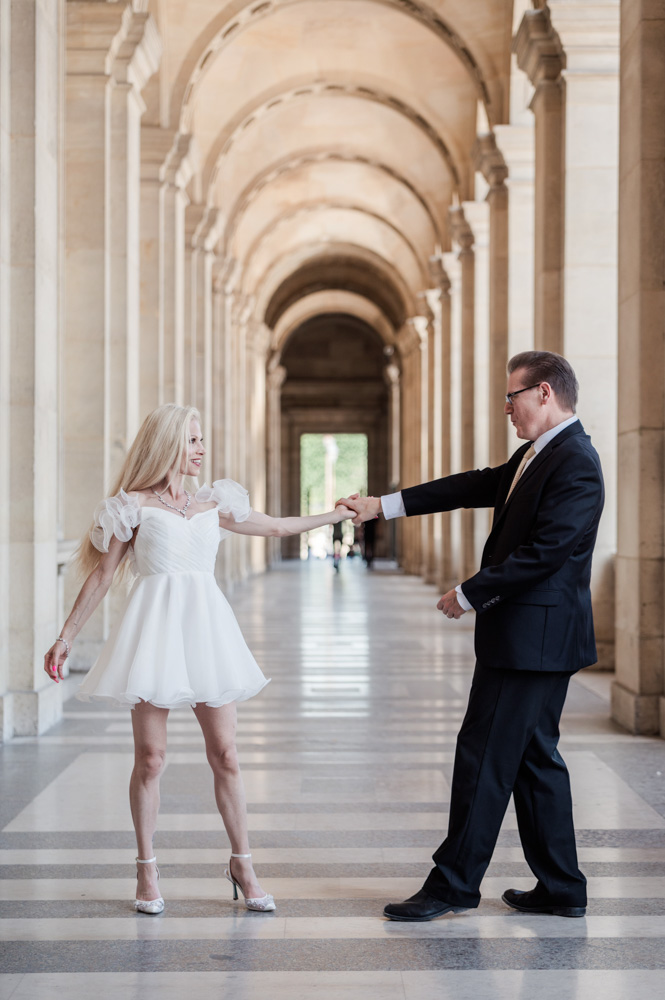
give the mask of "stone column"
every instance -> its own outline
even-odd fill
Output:
[[[395,361],[391,360],[384,370],[384,376],[389,389],[390,396],[389,411],[389,425],[388,438],[390,451],[388,492],[395,492],[400,489],[401,461],[401,442],[400,419],[402,400],[401,384],[403,375]],[[392,559],[397,559],[397,525],[394,518],[388,525],[390,537],[389,551]]]
[[[519,66],[528,76],[535,89],[530,106],[535,116],[535,271],[534,296],[535,348],[563,353],[563,272],[564,250],[564,112],[565,102],[562,72],[566,64],[566,56],[559,36],[552,26],[549,10],[545,7],[537,10],[526,10],[514,40],[514,48]]]
[[[429,327],[428,360],[428,394],[429,398],[428,415],[429,420],[428,433],[428,479],[433,480],[443,477],[443,327],[442,284],[446,279],[439,257],[431,257],[429,264],[430,275],[433,287],[427,290],[426,297],[432,317]],[[429,525],[426,556],[427,563],[425,579],[427,583],[438,584],[441,574],[442,549],[443,545],[443,513],[436,513],[429,518]]]
[[[450,281],[449,306],[449,355],[447,387],[449,396],[449,433],[450,473],[454,474],[462,471],[462,371],[461,356],[462,352],[461,263],[455,251],[443,253],[443,264]],[[444,549],[442,588],[444,592],[464,580],[461,510],[456,510],[449,513],[450,543],[448,549]],[[444,380],[445,378],[445,338],[444,340]]]
[[[0,187],[0,739],[40,734],[61,716],[62,686],[53,684],[43,672],[43,656],[57,635],[58,444],[58,351],[60,332],[61,239],[59,205],[62,171],[62,3],[23,2],[3,5],[0,21],[0,165],[2,180]]]
[[[151,16],[133,11],[131,4],[67,3],[66,189],[65,194],[66,285],[63,360],[63,457],[65,490],[64,528],[65,538],[79,538],[89,524],[95,506],[108,490],[121,462],[138,417],[138,226],[140,117],[143,106],[139,91],[156,67],[159,55],[158,37]],[[73,651],[72,666],[89,664],[108,628],[109,601],[87,624]],[[78,586],[72,579],[67,589],[68,605]]]
[[[493,133],[479,136],[474,149],[474,159],[476,167],[483,175],[489,187],[486,198],[489,209],[489,259],[488,288],[489,321],[488,394],[489,424],[488,459],[491,466],[503,464],[507,458],[507,444],[503,414],[508,354],[509,322],[508,305],[509,257],[508,192],[506,184],[508,169]]]
[[[565,166],[566,172],[564,282],[564,328],[563,353],[574,367],[580,384],[579,416],[599,453],[606,482],[614,486],[617,470],[617,318],[619,35],[620,0],[605,0],[583,5],[566,0],[551,0],[551,18],[566,50],[565,89]],[[592,586],[599,667],[614,667],[614,565],[616,549],[616,490],[609,487],[594,554]]]
[[[451,471],[451,310],[450,292],[451,284],[440,257],[430,257],[430,273],[435,287],[427,296],[439,334],[436,342],[438,387],[435,397],[438,401],[435,417],[434,440],[434,478],[448,476]],[[448,511],[435,516],[435,542],[437,546],[437,561],[438,577],[432,581],[444,592],[450,588],[446,583],[452,579],[451,563],[451,516]]]
[[[215,427],[213,420],[213,282],[214,248],[218,240],[219,215],[216,209],[205,209],[199,216],[199,220],[191,237],[191,307],[188,318],[190,323],[186,338],[190,376],[190,400],[198,409],[201,414],[207,450],[202,469],[202,479],[210,481],[214,471],[212,463],[214,448]],[[186,214],[186,240],[189,245],[189,233],[190,213],[200,206],[190,206]]]
[[[400,484],[402,488],[421,482],[421,442],[421,380],[420,352],[421,339],[412,319],[400,330],[397,340],[402,358],[403,384],[401,469]],[[404,523],[400,525],[401,531],[400,558],[406,573],[417,574],[421,572],[421,527],[416,524],[416,519],[404,519]]]
[[[665,252],[662,193],[665,189],[665,9],[646,0],[623,0],[621,7],[621,78],[619,184],[619,256],[618,515],[616,677],[612,692],[612,717],[633,733],[665,735],[664,663],[664,504],[665,478],[663,469],[665,396],[663,378],[665,356],[663,321],[665,314]]]
[[[454,241],[459,247],[458,258],[460,263],[461,361],[461,445],[460,454],[462,471],[475,468],[475,272],[474,235],[466,219],[462,208],[453,208],[450,213]],[[473,510],[463,510],[461,514],[462,536],[461,571],[465,579],[476,572],[475,538],[474,531],[475,518]]]
[[[186,382],[185,341],[186,315],[186,266],[189,261],[186,252],[185,214],[189,203],[187,188],[196,167],[196,154],[193,136],[186,134],[178,134],[175,139],[165,167],[163,234],[164,257],[163,262],[163,370],[161,378],[160,402],[175,402],[186,406],[192,402],[191,388]]]
[[[433,457],[430,447],[431,411],[430,388],[433,384],[430,375],[431,360],[430,347],[433,343],[433,326],[431,314],[425,302],[426,315],[420,315],[413,318],[413,324],[419,338],[418,349],[419,356],[416,366],[418,382],[417,391],[419,402],[419,427],[420,431],[419,450],[420,460],[416,476],[418,483],[426,482],[432,478],[432,469]],[[435,555],[432,551],[433,533],[433,517],[418,518],[420,561],[417,571],[426,581],[430,574],[429,559]]]
[[[279,363],[280,355],[274,354],[268,362],[266,379],[267,391],[267,413],[266,426],[268,479],[267,480],[267,512],[272,516],[281,516],[281,450],[282,446],[281,435],[281,391],[287,373],[286,368]],[[268,539],[267,558],[269,566],[278,563],[281,559],[281,549],[280,538]]]
[[[495,133],[508,169],[508,175],[505,182],[508,192],[507,202],[508,254],[508,319],[506,355],[508,359],[520,352],[534,349],[534,184],[535,162],[534,127],[532,123],[496,126]],[[504,455],[512,455],[518,443],[510,421],[504,421]],[[501,446],[498,439],[495,443],[497,457],[501,455]],[[504,394],[506,378],[505,371],[503,377]],[[497,385],[498,389],[498,362],[497,358]],[[499,404],[503,405],[503,399],[498,399]]]

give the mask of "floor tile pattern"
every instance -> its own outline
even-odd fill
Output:
[[[320,998],[498,1000],[537,996],[542,1000],[662,998],[665,971],[665,742],[629,736],[608,720],[608,676],[587,671],[574,678],[564,714],[561,749],[571,771],[580,859],[589,881],[590,906],[585,920],[527,916],[507,909],[499,899],[505,887],[529,888],[533,881],[521,853],[513,808],[508,811],[477,910],[423,924],[395,924],[381,918],[383,904],[415,892],[429,869],[431,853],[445,833],[455,738],[463,714],[473,666],[472,615],[451,623],[435,612],[436,591],[381,564],[370,574],[356,561],[346,561],[337,575],[328,563],[289,563],[242,586],[231,600],[249,644],[272,683],[256,698],[240,706],[239,749],[246,785],[254,859],[262,881],[279,902],[276,913],[250,913],[233,900],[223,873],[229,846],[215,807],[200,732],[191,710],[172,712],[169,722],[169,756],[162,784],[162,809],[156,842],[167,909],[159,918],[137,915],[132,911],[134,842],[127,800],[127,782],[133,761],[129,712],[67,701],[64,722],[41,738],[15,740],[0,751],[3,792],[0,809],[0,1000],[50,1000],[54,997],[136,1000],[227,997],[237,1000]]]

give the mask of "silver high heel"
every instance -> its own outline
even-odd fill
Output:
[[[225,869],[224,874],[227,880],[231,882],[234,888],[234,900],[238,900],[238,888],[242,892],[247,909],[262,911],[275,911],[276,905],[273,896],[268,893],[259,898],[247,898],[239,882],[235,880],[230,871],[230,861],[229,867]],[[252,854],[239,854],[231,853],[230,858],[242,858],[246,859],[251,858]]]
[[[160,897],[149,901],[143,900],[135,899],[134,903],[134,907],[136,911],[147,914],[154,915],[161,913],[164,909],[164,899]],[[139,859],[137,856],[136,860],[137,864],[148,864],[156,862],[156,857],[145,860]],[[157,869],[157,878],[159,881],[159,869]]]

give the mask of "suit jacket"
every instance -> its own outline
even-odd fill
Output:
[[[604,486],[599,458],[579,420],[556,435],[527,467],[506,504],[506,498],[515,472],[531,441],[521,446],[505,465],[450,476],[436,481],[401,490],[407,516],[462,508],[494,507],[493,526],[484,549],[480,571],[461,584],[465,595],[476,611],[475,650],[480,665],[512,669],[573,672],[596,661],[590,586],[592,555],[604,502]]]

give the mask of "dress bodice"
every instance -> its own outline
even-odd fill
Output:
[[[213,572],[220,539],[230,533],[219,525],[219,514],[231,515],[236,522],[246,521],[252,513],[247,491],[232,479],[216,480],[211,486],[204,485],[196,493],[195,498],[198,503],[216,503],[214,507],[185,518],[164,508],[141,504],[139,494],[121,491],[115,496],[106,499],[98,505],[90,535],[93,544],[100,552],[108,552],[111,540],[114,536],[125,543],[135,539],[130,554],[133,570],[141,576],[169,573],[198,572]]]
[[[219,516],[216,508],[198,513],[187,519],[169,511],[145,505],[142,510],[141,523],[134,542],[134,566],[139,575],[144,576],[161,573],[202,572],[213,572],[220,539]]]

